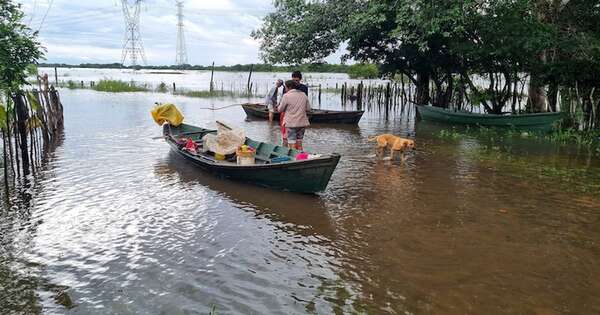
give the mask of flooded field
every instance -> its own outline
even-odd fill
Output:
[[[133,82],[138,85],[146,85],[151,89],[157,88],[161,83],[165,83],[170,90],[175,83],[176,88],[187,90],[209,90],[211,79],[211,70],[183,70],[179,71],[157,70],[145,70],[97,69],[75,68],[57,68],[58,82],[73,81],[76,85],[82,82],[88,87],[90,82],[104,79],[119,80],[129,82]],[[253,87],[253,91],[260,95],[265,95],[274,82],[278,79],[286,80],[291,79],[291,73],[275,72],[255,72],[251,74],[247,72],[232,72],[214,71],[213,76],[214,90],[239,91],[246,91],[249,77]],[[320,85],[323,89],[339,87],[344,83],[351,85],[356,85],[362,81],[369,82],[374,84],[385,82],[381,80],[364,80],[350,79],[346,73],[304,73],[303,80],[315,88]],[[51,83],[55,83],[54,68],[40,68],[40,72],[49,74]]]
[[[248,120],[240,106],[214,111],[203,109],[248,101],[244,99],[195,99],[156,93],[111,93],[63,89],[65,136],[42,171],[10,193],[11,206],[0,209],[0,314],[206,314],[213,310],[221,314],[600,314],[600,163],[596,154],[529,139],[510,141],[488,141],[466,137],[453,140],[438,136],[442,127],[413,120],[412,109],[393,112],[387,122],[378,110],[367,112],[358,126],[315,125],[307,131],[305,145],[312,151],[342,153],[342,158],[325,193],[315,196],[278,192],[219,179],[202,172],[169,151],[168,144],[151,138],[160,135],[160,128],[151,120],[149,112],[155,100],[176,102],[189,123],[209,127],[217,119],[243,127],[251,138],[278,142],[278,127],[259,120]],[[366,138],[383,132],[416,138],[417,150],[410,154],[406,163],[376,161],[372,144]],[[74,307],[68,308],[56,302],[57,292],[67,292]]]

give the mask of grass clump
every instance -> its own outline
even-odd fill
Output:
[[[454,129],[450,130],[449,130],[444,129],[439,132],[438,137],[442,139],[447,139],[456,140],[461,138],[465,136],[464,135]]]
[[[600,144],[600,131],[597,130],[593,131],[582,131],[572,128],[566,129],[558,129],[547,135],[546,134],[546,139],[551,140],[549,141],[565,144],[575,144],[579,146],[587,146],[589,147],[595,144]]]
[[[156,89],[157,92],[162,93],[167,93],[169,91],[165,83],[163,82],[161,82]]]
[[[108,92],[134,92],[147,91],[147,88],[135,85],[134,81],[130,83],[124,81],[118,80],[101,80],[93,86],[93,89],[97,91]]]
[[[67,88],[70,89],[74,89],[78,88],[78,86],[74,81],[70,80],[68,80],[67,83]]]

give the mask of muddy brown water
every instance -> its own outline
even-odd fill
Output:
[[[306,132],[306,147],[319,152],[340,152],[343,156],[326,191],[316,196],[279,192],[215,178],[198,170],[171,152],[165,142],[150,139],[161,134],[148,113],[154,101],[176,101],[190,123],[207,126],[217,118],[243,127],[252,138],[277,141],[278,128],[263,121],[248,121],[239,106],[213,112],[199,108],[237,103],[239,99],[206,100],[147,93],[114,94],[66,90],[62,92],[66,125],[64,138],[42,170],[27,182],[22,182],[10,193],[11,207],[4,206],[0,215],[0,314],[205,314],[214,309],[221,314],[600,314],[600,198],[596,191],[600,166],[597,156],[528,139],[511,143],[491,143],[471,138],[449,140],[438,137],[440,126],[413,122],[412,116],[395,112],[387,123],[377,109],[366,114],[358,126],[318,125]],[[376,161],[366,137],[386,132],[416,138],[418,148],[405,163]],[[59,292],[66,292],[76,306],[70,309],[55,302]]]

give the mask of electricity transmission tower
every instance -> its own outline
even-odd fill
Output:
[[[178,31],[177,39],[176,54],[176,65],[183,65],[188,63],[187,57],[185,37],[184,31],[183,14],[183,1],[176,1],[177,9],[178,25],[177,23]]]
[[[142,40],[139,29],[140,29],[140,12],[142,0],[134,0],[133,5],[129,6],[128,0],[121,0],[122,4],[122,8],[126,26],[122,53],[121,64],[124,65],[127,58],[129,57],[132,67],[138,65],[138,58],[141,59],[144,65],[146,64],[146,60]]]

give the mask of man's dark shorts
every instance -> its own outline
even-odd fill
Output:
[[[296,128],[286,128],[288,143],[294,143],[297,141],[301,141],[303,140],[306,128],[304,127],[298,127]]]

